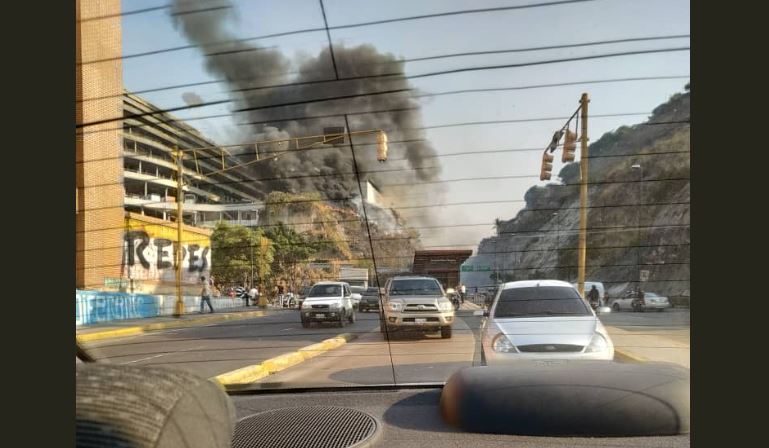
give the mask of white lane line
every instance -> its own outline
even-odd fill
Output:
[[[286,328],[284,329],[279,330],[281,331],[287,331],[293,329],[291,328]]]
[[[192,351],[204,347],[204,345],[201,345],[193,347],[187,349],[164,353],[148,357],[130,361],[122,363],[120,364],[122,365],[139,362],[157,358],[164,356],[171,355],[184,352]]]

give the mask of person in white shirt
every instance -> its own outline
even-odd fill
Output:
[[[253,285],[248,294],[255,305],[258,305],[258,299],[259,293],[257,287]]]

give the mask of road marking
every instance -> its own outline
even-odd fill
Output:
[[[176,354],[179,353],[192,351],[204,347],[204,345],[201,345],[193,347],[187,349],[170,352],[163,353],[156,355],[148,357],[135,360],[122,363],[120,364],[122,365],[139,362],[157,358],[168,355]]]
[[[281,331],[287,331],[293,329],[291,328],[287,328],[280,330]]]

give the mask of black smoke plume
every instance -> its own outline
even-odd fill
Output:
[[[372,44],[350,48],[334,45],[333,49],[337,68],[335,73],[330,50],[326,49],[316,56],[294,63],[277,50],[260,47],[250,41],[236,41],[243,38],[230,31],[235,10],[231,8],[203,13],[173,16],[174,23],[206,56],[205,69],[213,76],[226,80],[235,104],[234,111],[287,103],[307,103],[288,106],[235,112],[235,119],[245,131],[238,134],[238,141],[255,141],[321,135],[326,127],[345,127],[344,114],[349,114],[350,131],[381,129],[387,133],[390,143],[387,163],[381,164],[376,161],[376,135],[353,137],[358,165],[363,179],[367,178],[379,186],[387,197],[386,184],[432,180],[438,177],[440,169],[434,148],[423,137],[421,113],[415,91],[403,76],[403,63],[393,55],[380,53]],[[328,199],[340,199],[358,195],[350,149],[348,144],[285,154],[275,162],[252,165],[254,179],[288,177],[275,181],[258,182],[257,186],[265,195],[274,190],[290,192],[320,191]],[[198,0],[175,0],[171,12],[230,5],[229,0],[202,1]],[[306,102],[323,98],[373,93],[394,90],[401,92],[364,96],[334,101]],[[265,86],[328,80],[335,81],[286,87],[258,88]],[[264,152],[286,149],[263,144],[257,150]],[[396,204],[408,202],[408,198],[391,198]],[[305,119],[300,118],[335,115],[327,118]],[[378,113],[362,114],[369,111],[387,111]],[[380,77],[367,77],[373,75],[395,75]],[[387,171],[379,173],[370,173],[377,170]],[[368,78],[346,80],[364,76]]]

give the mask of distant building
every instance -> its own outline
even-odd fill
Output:
[[[472,255],[472,250],[459,250],[451,249],[449,250],[419,250],[415,252],[412,270],[413,274],[424,275],[434,277],[441,282],[444,288],[453,288],[459,284],[460,280],[460,267],[464,261]]]
[[[175,220],[177,191],[177,165],[173,155],[177,147],[184,151],[183,170],[185,183],[183,212],[185,223],[202,227],[212,227],[221,220],[240,225],[253,226],[257,224],[260,205],[258,192],[253,185],[246,168],[221,170],[244,162],[243,158],[230,154],[187,124],[168,113],[158,113],[160,109],[136,95],[125,93],[123,99],[123,174],[125,194],[125,210],[165,220]]]

